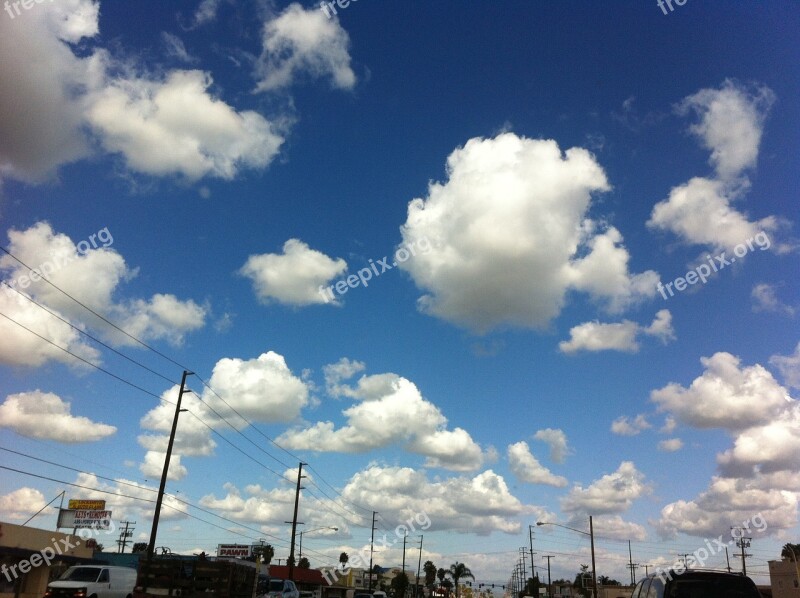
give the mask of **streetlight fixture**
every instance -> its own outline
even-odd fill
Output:
[[[588,532],[557,523],[547,522],[537,522],[536,526],[551,525],[567,529],[586,535],[590,536],[591,548],[592,569],[593,593],[594,598],[598,598],[597,581],[596,575],[594,542],[593,527],[593,520],[591,514],[589,517],[590,531]]]
[[[333,526],[324,526],[316,528],[309,530],[304,530],[299,532],[299,552],[298,563],[302,556],[302,546],[303,534],[322,530],[329,529],[337,532],[340,528]]]

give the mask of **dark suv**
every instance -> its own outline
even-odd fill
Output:
[[[752,580],[744,575],[717,571],[687,569],[680,572],[673,570],[652,574],[640,581],[635,587],[631,598],[760,598],[760,594]]]

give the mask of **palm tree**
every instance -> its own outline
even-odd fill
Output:
[[[459,598],[459,580],[463,578],[470,578],[475,581],[475,578],[470,569],[462,563],[457,562],[451,565],[447,573],[452,578],[455,588],[456,598]]]
[[[781,558],[789,559],[795,561],[800,560],[800,544],[787,543],[783,546],[781,554]]]
[[[343,571],[346,565],[349,560],[349,556],[346,552],[342,552],[340,555],[339,560],[342,566]]]
[[[437,569],[436,577],[438,578],[440,587],[441,589],[444,585],[445,578],[447,574],[446,570],[442,568]]]
[[[432,561],[428,560],[423,566],[423,570],[425,574],[425,587],[432,588],[437,576],[437,569],[435,565]]]

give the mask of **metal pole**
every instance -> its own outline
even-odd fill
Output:
[[[154,552],[161,509],[174,441],[179,417],[182,395],[186,392],[185,388],[186,378],[193,372],[184,371],[182,377],[180,388],[177,400],[175,413],[168,443],[167,450],[158,493],[147,552],[147,557],[148,563],[152,558]]]
[[[548,580],[547,597],[550,598],[551,594],[551,582],[550,559],[555,557],[553,555],[546,555],[543,557],[547,559],[548,576]]]
[[[299,465],[296,487],[296,492],[292,525],[290,552],[288,563],[288,574],[289,580],[294,581],[294,571],[295,563],[294,552],[299,501],[299,495],[301,488],[301,480],[304,476],[302,474],[302,470],[304,463],[300,462]]]
[[[597,581],[596,575],[595,558],[594,538],[593,531],[593,520],[591,515],[589,516],[591,548],[592,564],[593,590],[593,598],[598,598]]]
[[[417,573],[416,578],[417,582],[415,586],[415,598],[417,598],[418,594],[419,586],[419,581],[421,569],[421,562],[422,548],[424,536],[420,534],[420,539],[419,556]]]
[[[375,517],[377,512],[373,511],[372,524],[371,538],[370,549],[370,562],[368,574],[368,590],[371,594],[372,590],[372,577],[373,559],[374,541],[375,521]]]

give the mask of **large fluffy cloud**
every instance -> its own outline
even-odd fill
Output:
[[[121,154],[130,169],[157,176],[180,174],[193,181],[205,176],[233,179],[242,167],[263,168],[276,156],[284,140],[277,126],[254,111],[238,112],[207,91],[212,82],[210,75],[201,71],[172,71],[162,80],[129,77],[113,79],[101,90],[92,95],[86,116],[89,123],[99,135],[102,144],[108,152]]]
[[[427,457],[429,467],[442,467],[454,470],[474,470],[484,462],[484,456],[480,447],[464,429],[446,430],[447,419],[435,405],[424,398],[414,383],[407,379],[391,373],[361,377],[355,387],[340,384],[343,376],[360,371],[348,360],[343,360],[338,367],[326,370],[330,388],[334,389],[342,396],[347,396],[360,402],[342,411],[348,423],[338,428],[330,421],[318,422],[310,427],[288,430],[277,441],[290,449],[331,451],[349,453],[363,453],[398,443],[410,451]]]
[[[736,176],[745,169],[754,167],[757,159],[765,119],[775,98],[774,93],[768,88],[763,86],[750,89],[745,88],[731,80],[726,80],[719,89],[703,89],[683,100],[677,107],[678,113],[684,115],[694,111],[700,121],[690,126],[690,131],[700,139],[704,147],[712,152],[710,160],[720,177],[724,179]]]
[[[23,231],[9,230],[9,251],[27,265],[44,274],[54,285],[49,284],[8,255],[0,256],[0,271],[7,272],[14,286],[67,318],[90,323],[100,329],[109,340],[120,345],[130,344],[134,341],[96,319],[55,287],[59,288],[110,319],[133,335],[143,340],[164,339],[176,345],[182,343],[186,334],[203,327],[207,309],[191,300],[182,301],[169,294],[155,294],[149,299],[114,300],[121,284],[136,275],[136,271],[127,266],[123,257],[112,248],[113,237],[107,228],[85,240],[76,243],[66,235],[55,232],[46,222],[40,222]],[[57,337],[74,343],[75,332],[49,314],[9,290],[2,301],[20,306],[10,311],[16,319],[31,316],[42,326],[50,327]],[[38,348],[44,342],[36,339]],[[26,360],[36,363],[35,357]]]
[[[83,362],[68,354],[71,353],[91,363],[99,362],[100,353],[93,347],[84,343],[79,333],[63,320],[64,315],[55,316],[43,310],[25,297],[3,285],[0,289],[0,313],[5,314],[0,319],[0,336],[4,342],[0,343],[0,362],[8,365],[37,367],[51,360],[58,361],[74,366],[84,366]]]
[[[752,537],[757,533],[771,535],[794,527],[797,520],[798,494],[771,488],[760,488],[759,484],[733,478],[714,477],[706,490],[702,492],[693,500],[681,500],[668,504],[662,508],[659,518],[651,522],[663,537],[674,538],[678,532],[701,537],[713,538],[721,534],[730,538],[731,528],[750,522]]]
[[[742,171],[755,166],[765,119],[775,95],[766,87],[749,89],[729,80],[717,89],[704,89],[684,99],[678,107],[679,114],[696,113],[701,120],[689,128],[711,152],[711,161],[716,170],[716,177],[695,177],[671,190],[668,198],[655,205],[647,225],[652,228],[672,232],[686,243],[706,245],[718,251],[730,250],[737,245],[778,228],[779,220],[770,216],[755,221],[732,206],[733,202],[741,198],[750,186]],[[773,250],[782,250],[781,246],[773,243]]]
[[[55,394],[38,391],[34,391],[9,395],[0,407],[0,426],[7,427],[24,436],[39,439],[52,440],[68,443],[90,442],[102,439],[114,434],[117,430],[115,426],[94,422],[86,417],[71,415],[71,404],[63,400]]]
[[[775,355],[771,357],[769,363],[778,369],[787,386],[798,389],[800,389],[800,343],[798,343],[793,354],[784,356],[782,355]]]
[[[683,423],[698,428],[719,428],[738,430],[769,422],[785,410],[787,393],[766,369],[759,365],[740,367],[740,359],[726,352],[720,352],[700,360],[706,370],[686,388],[676,383],[672,383],[651,393],[651,398],[658,406],[660,411],[667,411]]]
[[[571,513],[580,513],[604,515],[623,512],[630,508],[634,501],[649,493],[651,489],[650,485],[646,483],[644,474],[637,470],[634,464],[629,461],[623,461],[615,472],[603,476],[585,488],[576,484],[565,498],[561,499],[561,507],[564,512]]]
[[[336,19],[330,19],[316,7],[305,9],[298,3],[292,3],[279,15],[264,24],[262,53],[256,64],[257,91],[271,91],[290,86],[300,74],[308,74],[315,77],[329,77],[333,87],[344,89],[352,88],[357,81],[350,65],[351,60],[348,49],[349,36]]]
[[[531,452],[528,444],[524,440],[513,444],[509,445],[507,451],[510,469],[518,479],[524,482],[554,486],[555,487],[564,487],[568,484],[568,480],[564,477],[555,475],[548,469],[541,464]]]
[[[23,487],[4,495],[0,496],[0,511],[6,519],[19,520],[26,519],[41,509],[45,507],[46,503],[44,496],[39,490],[28,487]]]
[[[179,174],[190,180],[206,176],[232,179],[242,168],[264,168],[276,156],[284,140],[282,132],[286,127],[283,117],[270,121],[254,111],[239,111],[210,93],[211,75],[201,70],[173,70],[157,76],[144,72],[137,75],[124,59],[118,60],[96,45],[99,28],[99,2],[95,0],[62,0],[40,4],[19,17],[0,20],[0,51],[7,56],[26,56],[26,60],[5,60],[0,67],[0,78],[4,83],[4,92],[0,98],[0,175],[33,182],[54,176],[59,166],[91,155],[98,145],[111,153],[120,155],[130,169],[154,176]],[[70,44],[91,40],[79,53]],[[213,5],[207,4],[206,14],[213,13]]]
[[[565,353],[574,353],[582,350],[595,352],[606,350],[614,350],[634,353],[638,351],[640,347],[637,337],[643,334],[660,338],[665,343],[675,338],[674,330],[671,323],[671,313],[667,309],[662,309],[657,313],[653,322],[648,326],[642,326],[629,320],[611,324],[601,323],[597,321],[587,322],[571,328],[569,341],[563,341],[559,343],[559,350]]]
[[[5,12],[0,20],[0,54],[7,58],[0,62],[0,79],[3,83],[3,92],[0,96],[0,175],[33,182],[52,176],[60,165],[88,156],[90,145],[81,130],[83,123],[83,106],[79,90],[93,85],[95,66],[93,59],[76,57],[69,45],[98,34],[99,1],[93,0],[65,0],[41,4],[12,20]]]
[[[312,249],[305,243],[297,239],[289,239],[284,245],[282,254],[265,254],[251,255],[238,273],[251,279],[257,296],[263,302],[277,301],[284,304],[296,306],[325,303],[329,301],[328,296],[320,290],[348,269],[346,262],[342,258],[333,259],[319,251]]]
[[[289,422],[298,417],[302,409],[310,400],[310,387],[307,383],[293,374],[282,355],[270,351],[254,359],[222,358],[215,366],[208,384],[214,391],[206,387],[199,397],[193,393],[184,394],[182,401],[188,412],[180,417],[176,433],[174,456],[210,456],[217,445],[212,438],[212,430],[223,431],[246,428],[250,422],[259,423]],[[163,402],[148,412],[141,420],[140,425],[147,432],[139,436],[139,442],[147,451],[140,471],[151,475],[163,460],[174,415],[174,405],[180,387],[174,386],[162,394]],[[170,475],[176,480],[186,475],[187,469],[178,461],[170,470]]]
[[[656,274],[651,272],[633,276],[628,269],[629,254],[622,244],[622,234],[612,227],[602,229],[586,217],[593,193],[610,189],[604,171],[588,151],[576,147],[562,153],[555,141],[523,138],[510,132],[491,139],[472,139],[451,154],[447,161],[448,182],[430,184],[427,198],[411,201],[402,234],[406,246],[427,239],[436,249],[415,255],[401,265],[426,293],[419,301],[420,310],[480,333],[499,326],[544,327],[561,311],[568,290],[584,291],[614,311],[655,292]]]
[[[556,463],[563,463],[566,457],[572,453],[568,443],[566,434],[560,429],[546,428],[536,432],[533,437],[538,440],[545,442],[550,447],[550,459]]]
[[[654,524],[662,535],[671,537],[680,532],[701,536],[715,536],[759,514],[769,523],[769,534],[793,527],[796,522],[800,482],[797,455],[800,450],[800,407],[766,369],[759,365],[743,366],[739,359],[728,353],[718,353],[702,360],[706,370],[686,388],[674,383],[652,393],[652,398],[660,408],[687,425],[697,428],[722,428],[733,437],[733,446],[717,455],[720,475],[714,477],[708,489],[691,500],[679,500],[664,506],[660,517]]]

